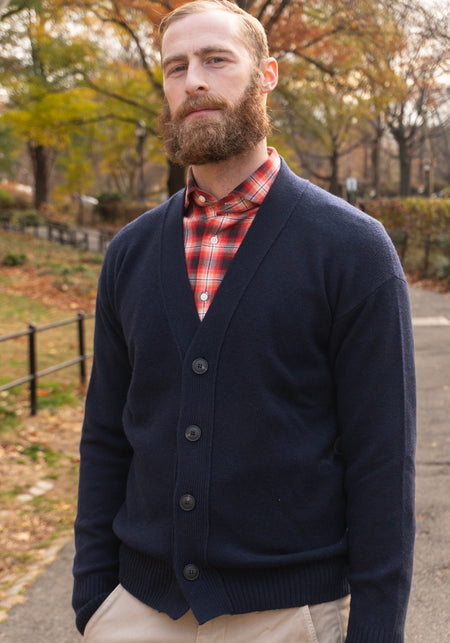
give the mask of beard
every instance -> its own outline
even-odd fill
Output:
[[[177,111],[172,116],[166,99],[159,121],[160,129],[168,158],[173,163],[180,166],[191,165],[200,165],[222,161],[249,151],[270,133],[270,124],[259,81],[259,75],[257,71],[252,77],[240,100],[236,104],[226,98],[208,95],[189,96]],[[210,116],[207,115],[185,119],[191,112],[200,109],[217,109],[221,112]]]

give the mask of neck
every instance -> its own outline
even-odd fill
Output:
[[[259,167],[268,159],[266,139],[263,139],[250,151],[223,161],[201,165],[196,165],[192,166],[193,174],[196,182],[199,188],[211,194],[218,200],[229,194],[232,190],[245,180]]]

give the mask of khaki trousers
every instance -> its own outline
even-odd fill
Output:
[[[346,635],[349,607],[349,597],[318,605],[233,615],[222,615],[200,626],[190,610],[177,621],[147,606],[135,598],[119,585],[96,611],[87,624],[84,637],[85,643],[343,643]]]

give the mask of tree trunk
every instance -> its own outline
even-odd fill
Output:
[[[376,197],[380,197],[380,163],[381,143],[383,135],[383,128],[380,124],[380,120],[378,117],[375,127],[375,135],[372,141],[371,153],[372,171],[372,188],[374,192]]]
[[[34,208],[39,209],[42,204],[48,202],[48,198],[49,166],[50,166],[49,159],[50,156],[49,149],[39,144],[35,144],[32,142],[28,142],[28,151],[30,156],[34,181]]]
[[[329,158],[331,166],[331,171],[329,187],[329,192],[335,195],[342,196],[342,192],[341,188],[339,184],[339,152],[335,148]]]
[[[400,181],[400,196],[405,197],[410,195],[410,185],[411,165],[411,161],[407,141],[403,138],[397,138],[399,153]]]
[[[170,196],[174,194],[185,186],[185,168],[179,166],[174,164],[168,159],[168,166],[169,170],[167,183],[168,195]]]

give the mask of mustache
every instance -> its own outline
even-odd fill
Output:
[[[217,109],[226,111],[233,108],[233,103],[225,98],[208,95],[203,96],[189,96],[177,110],[173,115],[172,120],[174,122],[179,122],[182,120],[192,112],[204,109]]]

